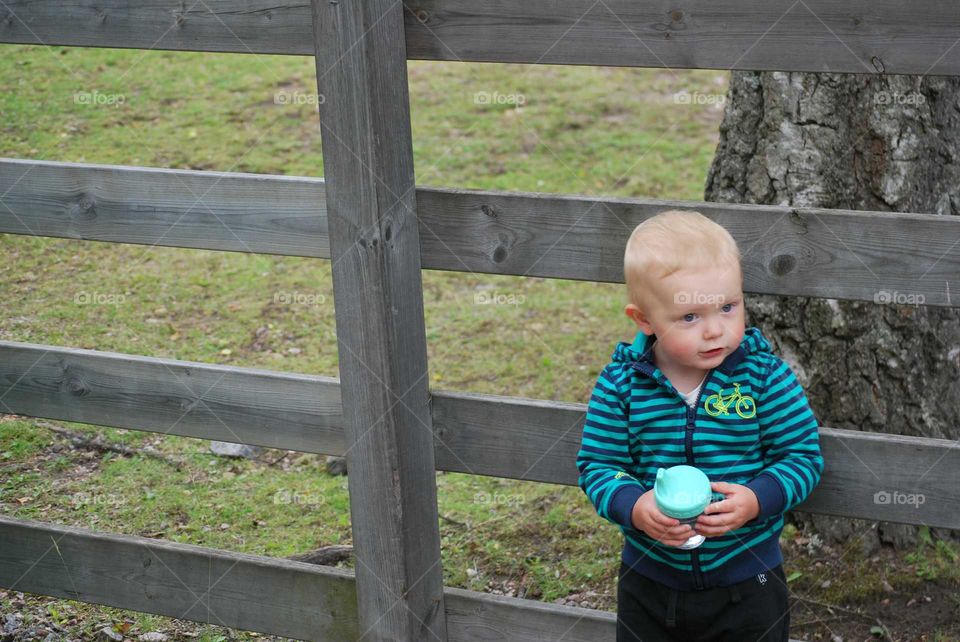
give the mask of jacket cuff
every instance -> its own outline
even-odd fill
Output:
[[[756,518],[747,523],[754,523],[783,512],[786,502],[784,493],[779,481],[771,475],[762,473],[745,485],[755,493],[759,504],[759,512]]]
[[[608,507],[608,514],[613,521],[630,529],[637,530],[632,521],[632,510],[638,499],[646,492],[643,487],[637,484],[627,484],[616,490],[610,500]]]

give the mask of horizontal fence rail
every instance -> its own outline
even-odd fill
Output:
[[[330,258],[324,179],[260,174],[216,172],[0,159],[0,231],[9,233],[161,246]]]
[[[917,4],[891,0],[752,0],[724,3],[702,0],[673,3],[626,0],[527,0],[523,2],[456,0],[412,0],[404,5],[407,57],[413,59],[684,68],[946,75],[960,75],[960,49],[954,47],[960,23],[954,2],[931,0]],[[10,43],[225,52],[315,55],[310,4],[288,0],[210,0],[194,6],[175,0],[80,0],[66,4],[52,0],[7,0],[0,10],[0,42]]]
[[[0,515],[0,586],[28,592],[112,606],[213,624],[301,639],[353,640],[357,639],[355,582],[352,573],[348,570],[230,552],[148,538],[95,532],[83,529],[31,521],[19,521]]]
[[[38,345],[0,342],[0,412],[236,442],[341,456],[345,450],[337,379]],[[800,508],[817,513],[960,529],[960,496],[956,492],[956,471],[960,469],[960,448],[956,441],[825,428],[819,430],[826,467],[820,484]],[[433,392],[431,402],[437,470],[570,485],[577,484],[576,456],[580,443],[586,405],[454,392]]]
[[[422,266],[429,269],[623,283],[622,251],[632,227],[668,207],[699,210],[728,229],[743,250],[744,288],[747,292],[942,306],[960,306],[960,244],[960,217],[935,215],[656,200],[417,188]],[[330,258],[324,183],[322,178],[276,176],[0,159],[0,232],[89,240]]]
[[[231,552],[128,535],[110,534],[71,527],[13,519],[0,515],[0,586],[8,588],[299,639],[332,642],[353,642],[361,637],[357,629],[357,605],[354,573],[349,570]],[[568,640],[572,642],[593,642],[615,636],[615,614],[450,588],[444,589],[449,642]]]
[[[0,412],[180,435],[316,453],[342,453],[345,449],[339,381],[335,378],[292,374],[103,352],[0,342]]]

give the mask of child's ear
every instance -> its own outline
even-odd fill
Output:
[[[627,316],[631,319],[644,334],[649,335],[655,334],[653,328],[648,319],[646,314],[637,306],[631,303],[625,306],[624,311]]]

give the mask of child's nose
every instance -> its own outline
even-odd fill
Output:
[[[709,319],[705,325],[704,329],[705,337],[710,338],[718,336],[722,334],[722,324],[717,320]]]

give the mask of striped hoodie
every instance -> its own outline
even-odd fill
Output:
[[[782,563],[779,536],[784,524],[783,513],[805,499],[819,481],[824,466],[819,446],[818,423],[791,368],[774,353],[758,328],[747,328],[739,347],[707,375],[693,409],[688,405],[653,361],[652,346],[657,336],[638,333],[633,344],[619,342],[609,363],[600,374],[589,403],[577,463],[580,485],[600,516],[620,527],[625,539],[621,560],[643,575],[680,591],[732,585]],[[652,489],[658,468],[683,464],[697,466],[712,480],[741,484],[753,489],[759,501],[759,515],[736,530],[706,539],[701,547],[689,551],[662,544],[632,526],[632,508],[642,494]]]

